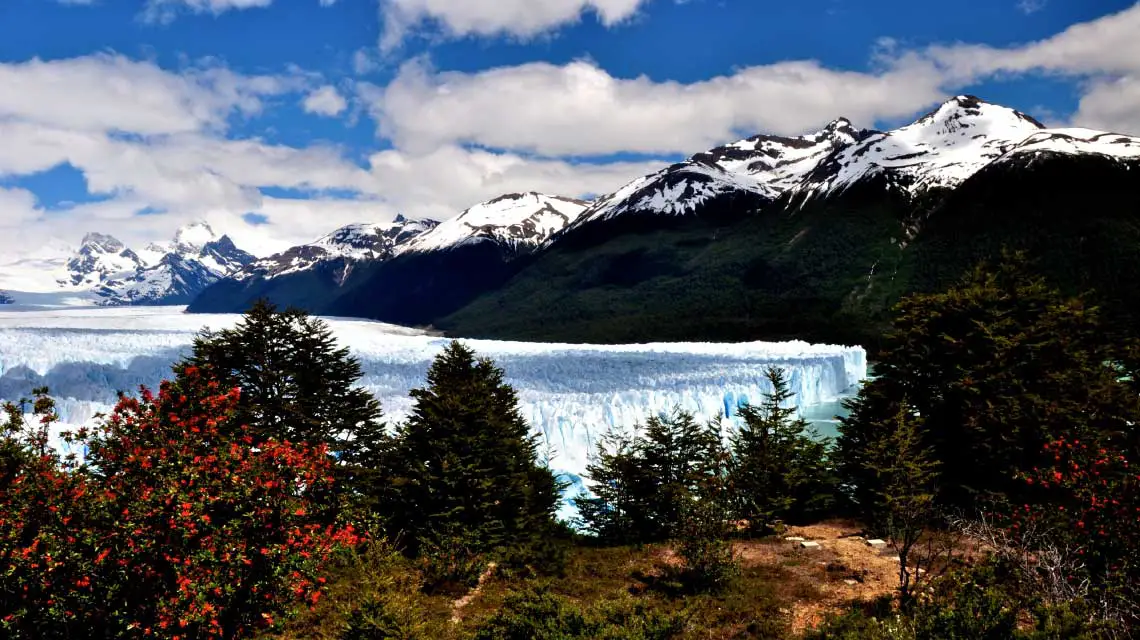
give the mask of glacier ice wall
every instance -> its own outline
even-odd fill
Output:
[[[522,413],[545,440],[555,469],[568,473],[575,482],[584,471],[593,440],[610,426],[629,430],[649,416],[679,407],[704,418],[733,414],[740,403],[759,400],[769,389],[763,373],[768,364],[780,366],[788,373],[795,403],[805,407],[834,401],[866,377],[866,352],[860,347],[814,345],[802,342],[717,344],[707,343],[674,343],[604,346],[469,340],[468,345],[497,362],[519,394]],[[18,400],[36,386],[49,386],[66,424],[80,424],[112,405],[117,391],[132,391],[142,384],[154,386],[170,373],[170,364],[189,350],[194,334],[203,327],[225,328],[240,319],[234,315],[188,315],[178,307],[0,311],[0,399]],[[362,383],[380,399],[390,422],[404,418],[410,410],[409,390],[423,384],[430,361],[449,341],[410,329],[360,320],[329,318],[334,333],[361,361],[364,372]]]

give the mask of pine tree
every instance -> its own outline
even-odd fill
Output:
[[[478,358],[471,349],[454,340],[436,357],[427,374],[427,386],[410,392],[416,404],[408,420],[398,428],[390,453],[390,480],[386,502],[390,529],[412,555],[422,548],[448,542],[447,537],[462,536],[473,552],[493,552],[508,546],[522,548],[537,545],[551,532],[563,485],[538,459],[538,442],[519,412],[516,392],[504,382],[504,374],[490,359]]]
[[[591,482],[591,495],[582,493],[573,500],[578,511],[581,527],[605,541],[617,544],[632,544],[649,537],[654,528],[648,505],[648,499],[656,482],[642,464],[639,452],[640,441],[636,438],[612,428],[603,437],[586,470],[586,476]]]
[[[828,441],[815,434],[805,420],[796,416],[797,407],[787,405],[794,394],[790,391],[784,372],[777,367],[769,367],[764,374],[772,387],[760,405],[745,405],[738,410],[745,424],[729,439],[732,454],[730,479],[739,517],[749,521],[754,529],[765,530],[777,519],[801,520],[829,508],[833,499],[833,474],[828,459]]]
[[[869,491],[873,498],[869,513],[876,528],[881,530],[898,553],[900,562],[899,572],[900,590],[904,598],[908,595],[914,576],[910,570],[910,552],[935,518],[934,485],[938,477],[938,463],[932,459],[932,452],[922,444],[921,430],[923,422],[904,400],[898,407],[888,431],[867,446],[864,464],[871,481]]]
[[[218,331],[205,330],[195,338],[192,353],[174,366],[178,375],[191,366],[208,371],[224,387],[241,388],[241,402],[235,423],[246,425],[255,440],[270,438],[313,444],[327,444],[335,454],[363,462],[369,452],[382,446],[383,427],[379,402],[366,390],[356,386],[363,372],[359,361],[350,355],[348,349],[339,347],[328,325],[298,309],[279,310],[266,300],[259,300],[234,328]]]
[[[592,495],[580,495],[575,500],[584,528],[609,543],[641,543],[668,539],[676,534],[689,505],[704,498],[711,479],[719,478],[723,471],[723,449],[717,423],[698,424],[690,413],[675,409],[670,415],[650,417],[644,427],[636,427],[632,436],[610,431],[603,439],[587,470],[586,478],[591,481]]]

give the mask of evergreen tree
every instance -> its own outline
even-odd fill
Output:
[[[675,535],[689,504],[703,498],[710,481],[723,473],[723,449],[716,420],[704,425],[698,424],[690,413],[676,410],[670,415],[650,417],[644,428],[637,427],[631,437],[612,432],[606,435],[587,470],[586,478],[592,481],[593,496],[581,495],[575,500],[585,528],[609,543],[649,542],[666,539]]]
[[[255,441],[272,438],[282,441],[327,444],[336,455],[363,464],[385,445],[380,403],[366,390],[356,385],[363,373],[359,361],[351,356],[347,348],[338,347],[328,325],[298,309],[279,310],[267,301],[260,299],[234,328],[218,331],[205,330],[195,338],[192,353],[175,366],[175,373],[181,376],[189,366],[208,371],[224,387],[238,387],[241,391],[241,400],[234,424],[246,425]]]
[[[785,373],[779,367],[769,367],[764,374],[772,387],[760,405],[745,405],[738,410],[745,424],[731,437],[731,485],[739,517],[748,520],[754,529],[767,530],[776,519],[802,520],[825,510],[833,503],[834,475],[828,460],[828,441],[819,437],[804,419],[796,417],[797,408],[788,404],[794,395],[789,389]]]
[[[413,555],[423,547],[448,543],[448,537],[461,536],[474,553],[501,550],[507,546],[523,548],[535,546],[554,530],[554,516],[563,486],[549,469],[539,464],[537,437],[529,435],[529,427],[519,412],[516,392],[504,382],[504,374],[490,359],[478,358],[471,349],[454,340],[436,357],[427,374],[427,386],[410,392],[416,404],[408,420],[399,427],[389,455],[391,473],[387,499],[390,529]]]
[[[591,488],[592,495],[581,494],[574,499],[583,528],[609,543],[630,544],[648,538],[655,527],[649,511],[648,500],[655,482],[642,464],[639,450],[640,440],[612,428],[603,437],[596,452],[591,458],[586,470],[586,477],[592,481]]]
[[[900,590],[905,600],[917,573],[911,571],[911,551],[934,520],[936,513],[934,502],[934,484],[938,478],[937,463],[932,457],[932,452],[923,445],[921,436],[922,418],[913,414],[905,399],[898,407],[889,429],[873,442],[868,443],[863,464],[871,480],[868,489],[874,500],[869,505],[870,520],[886,536],[899,555],[899,572]]]
[[[850,405],[851,414],[840,423],[839,455],[847,482],[859,485],[861,448],[877,439],[905,397],[923,421],[922,437],[942,466],[939,499],[946,505],[972,510],[981,498],[1020,500],[1026,489],[1017,474],[1044,465],[1043,445],[1059,437],[1115,441],[1137,437],[1133,425],[1140,421],[1140,396],[1126,375],[1136,352],[1132,341],[1106,334],[1097,309],[1078,298],[1065,298],[1032,273],[1021,254],[1008,254],[999,266],[980,265],[945,293],[911,295],[896,307],[896,316],[884,350],[877,360],[874,378]]]

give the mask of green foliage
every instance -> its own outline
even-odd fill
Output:
[[[427,373],[427,387],[410,392],[416,404],[408,421],[400,426],[387,460],[390,474],[384,502],[390,529],[414,556],[426,545],[443,542],[461,530],[470,551],[483,554],[508,547],[529,548],[553,531],[554,518],[563,485],[538,459],[537,441],[519,412],[516,392],[503,381],[504,373],[489,360],[477,358],[472,350],[458,342],[451,342],[435,360]]]
[[[479,542],[473,533],[460,531],[448,534],[434,533],[425,539],[420,549],[418,564],[422,575],[423,589],[429,593],[442,593],[454,595],[461,595],[471,588],[476,586],[489,565],[487,554],[479,551]]]
[[[606,435],[587,469],[586,477],[592,481],[593,496],[580,495],[575,500],[585,529],[610,543],[659,541],[674,536],[689,502],[701,499],[710,480],[723,474],[724,458],[719,429],[715,420],[701,426],[688,412],[675,410],[671,415],[649,417],[644,429],[638,426],[632,436],[611,432]]]
[[[904,599],[908,596],[912,581],[917,574],[912,575],[911,550],[928,528],[935,523],[934,487],[938,476],[938,462],[932,459],[932,453],[921,441],[922,418],[913,414],[905,399],[899,406],[890,430],[877,440],[869,443],[865,451],[865,469],[872,479],[869,487],[874,501],[867,505],[869,518],[886,536],[899,555],[899,585]]]
[[[745,405],[738,412],[745,422],[731,438],[730,482],[738,517],[747,520],[754,530],[768,531],[776,520],[804,521],[826,512],[833,505],[835,476],[828,459],[829,442],[811,430],[806,420],[796,417],[796,407],[788,405],[794,394],[789,390],[785,372],[777,367],[769,367],[764,374],[772,387],[760,405]]]
[[[297,309],[280,310],[262,299],[255,304],[235,327],[219,331],[204,330],[194,341],[192,353],[175,366],[175,372],[180,373],[190,366],[208,370],[224,388],[238,387],[243,391],[235,421],[249,427],[255,436],[315,444],[328,444],[336,453],[353,452],[345,437],[372,430],[380,426],[380,404],[365,390],[356,386],[362,372],[359,362],[344,348],[338,347],[328,324]]]
[[[851,415],[842,420],[837,448],[846,481],[859,487],[867,479],[862,460],[868,444],[876,440],[904,398],[923,419],[922,439],[942,465],[938,498],[942,505],[972,510],[980,499],[998,497],[1021,503],[1026,488],[1016,474],[1043,465],[1042,445],[1061,435],[1123,437],[1140,417],[1140,399],[1115,364],[1126,360],[1132,347],[1105,337],[1097,309],[1064,297],[1033,275],[1022,257],[1013,253],[998,267],[979,266],[957,285],[943,293],[916,295],[901,302],[886,347],[875,367],[876,376],[850,405]]]
[[[675,551],[684,563],[679,576],[685,586],[691,591],[716,593],[725,590],[740,574],[740,566],[729,540],[729,512],[720,496],[707,496],[703,499],[696,501],[688,506],[676,534]]]
[[[190,366],[210,372],[224,388],[240,387],[241,396],[234,422],[257,441],[264,439],[327,445],[332,453],[345,463],[337,466],[342,488],[351,489],[366,505],[373,506],[380,461],[388,443],[380,405],[368,391],[356,385],[363,373],[359,361],[351,356],[347,348],[338,347],[328,324],[297,309],[281,311],[265,300],[258,301],[235,327],[219,331],[205,330],[195,338],[192,353],[174,366],[178,377]]]
[[[540,587],[512,595],[502,608],[476,630],[473,640],[665,640],[679,637],[685,626],[684,616],[677,614],[669,615],[649,610],[645,605],[627,598],[588,607],[577,605],[564,596],[556,595],[546,588]]]

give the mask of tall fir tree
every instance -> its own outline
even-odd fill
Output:
[[[269,438],[297,443],[325,444],[341,463],[337,465],[339,485],[371,505],[374,501],[383,451],[389,444],[379,401],[358,384],[363,372],[360,364],[345,347],[339,347],[327,324],[299,309],[278,310],[273,304],[260,299],[232,329],[201,332],[194,340],[192,352],[173,367],[179,380],[190,367],[206,371],[224,388],[238,387],[242,395],[232,424],[244,426],[255,443]]]
[[[866,515],[871,525],[884,534],[899,556],[899,587],[904,600],[909,596],[912,584],[918,576],[911,552],[929,527],[936,525],[935,484],[938,478],[938,463],[933,458],[933,453],[923,442],[921,429],[923,421],[904,400],[897,405],[895,414],[880,437],[867,444],[863,463],[869,481],[867,489],[871,498]]]
[[[390,479],[386,503],[390,530],[412,555],[424,547],[448,542],[445,538],[461,534],[473,552],[495,552],[509,546],[523,548],[540,545],[553,529],[563,483],[538,459],[538,441],[519,411],[516,392],[504,380],[504,372],[488,359],[479,357],[468,347],[454,340],[436,357],[427,374],[427,386],[410,392],[416,404],[408,420],[399,427],[389,455]]]
[[[700,425],[689,412],[675,410],[669,415],[649,417],[644,427],[636,427],[632,436],[610,431],[603,440],[586,471],[593,495],[580,495],[575,500],[584,528],[609,543],[640,543],[667,539],[676,534],[690,503],[703,498],[712,480],[722,475],[724,454],[717,420]]]
[[[795,396],[789,388],[785,372],[777,367],[769,367],[764,374],[772,388],[760,405],[745,405],[738,410],[744,424],[730,438],[731,458],[730,485],[738,516],[748,521],[755,530],[766,530],[777,520],[802,520],[819,514],[830,508],[834,500],[835,476],[828,458],[829,441],[813,431],[807,421],[797,415],[797,408],[788,402]]]

